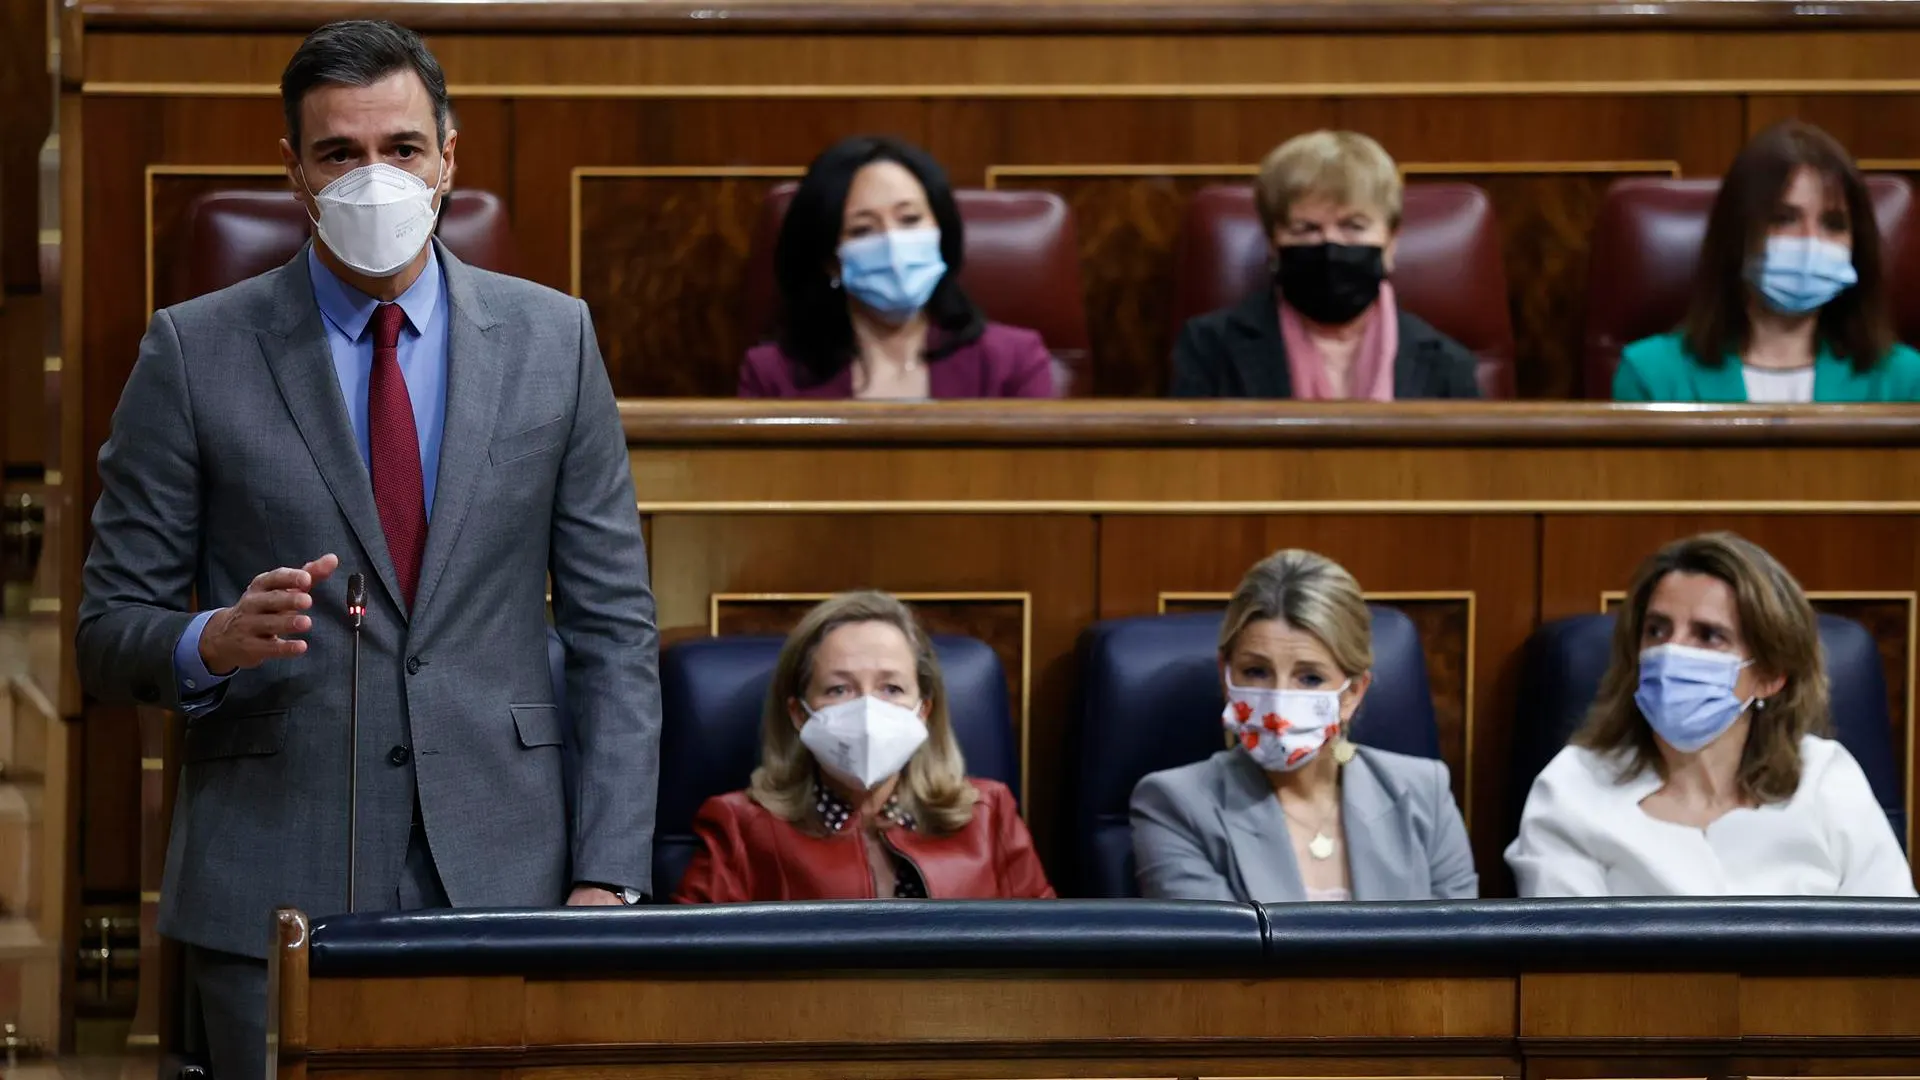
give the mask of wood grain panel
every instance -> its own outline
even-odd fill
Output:
[[[1731,1038],[1741,1033],[1740,976],[1732,974],[1560,973],[1531,972],[1520,977],[1519,1023],[1521,1038],[1566,1039]]]
[[[1065,741],[1074,693],[1073,652],[1077,633],[1094,618],[1095,524],[1085,515],[874,514],[853,515],[798,514],[764,515],[659,513],[652,516],[656,596],[662,632],[691,627],[705,634],[713,594],[828,593],[854,588],[879,588],[901,593],[1028,593],[1033,599],[1029,662],[1009,664],[1010,673],[1026,668],[1029,680],[1025,754],[1026,812],[1044,861],[1050,868],[1067,866],[1063,827],[1068,784]],[[999,647],[1005,620],[986,608],[956,623]]]
[[[1809,593],[1908,592],[1920,577],[1920,522],[1910,516],[1710,515],[1663,515],[1548,515],[1543,522],[1541,545],[1541,616],[1545,620],[1592,611],[1602,591],[1625,589],[1639,563],[1668,541],[1715,529],[1730,529],[1772,552]],[[1892,652],[1882,638],[1883,660],[1899,670],[1889,673],[1889,682],[1904,687],[1914,684],[1913,652],[1905,647],[1912,635],[1903,612],[1890,611],[1887,600],[1821,601],[1821,607],[1864,620],[1871,631],[1888,634],[1898,645]],[[1903,691],[1893,714],[1909,823],[1908,847],[1912,847],[1915,825],[1914,769],[1920,746],[1916,746],[1910,706]]]
[[[1244,174],[1224,172],[1209,176],[1013,176],[995,180],[997,188],[1053,191],[1063,197],[1072,209],[1078,234],[1086,311],[1098,314],[1088,322],[1098,395],[1112,397],[1156,397],[1166,393],[1172,342],[1179,329],[1172,321],[1175,275],[1174,250],[1190,197],[1207,184],[1245,180]]]
[[[901,597],[908,601],[926,633],[967,636],[989,644],[1002,664],[1009,708],[1018,735],[1025,722],[1022,704],[1028,697],[1023,675],[1029,661],[1028,630],[1029,605],[1025,599],[984,592],[975,598],[951,594]],[[725,596],[715,597],[716,633],[724,635],[749,634],[785,636],[819,600],[783,594],[763,596]]]
[[[1224,979],[1156,978],[1117,972],[1082,977],[1015,974],[946,973],[942,978],[901,979],[898,975],[821,977],[799,1008],[791,980],[736,977],[610,981],[589,979],[528,983],[526,1035],[531,1044],[712,1044],[803,1041],[836,1045],[886,1045],[927,1051],[948,1043],[1043,1040],[1061,1048],[1083,1041],[1229,1038],[1288,1039],[1498,1037],[1511,1031],[1514,983],[1503,978],[1362,978]]]
[[[1644,173],[1646,162],[1672,162],[1682,173],[1718,173],[1742,144],[1740,99],[1728,95],[1662,99],[1599,95],[1575,99],[1546,97],[1430,98],[1409,102],[1354,98],[1341,103],[1341,123],[1378,137],[1414,179],[1454,178],[1486,187],[1498,216],[1518,351],[1518,395],[1524,398],[1566,398],[1578,396],[1578,365],[1590,230],[1606,187],[1619,176]]]
[[[38,0],[5,0],[0,3],[0,290],[10,294],[37,294],[40,288],[37,243],[41,146],[52,129],[51,97],[52,83],[47,62],[49,6]]]
[[[926,143],[924,102],[879,98],[849,101],[690,100],[666,102],[518,98],[510,102],[512,195],[517,244],[524,276],[557,289],[569,288],[570,188],[574,168],[625,167],[739,169],[778,167],[801,169],[835,140],[862,133],[887,133]],[[738,297],[718,294],[699,300],[732,318]],[[658,210],[641,207],[638,212],[656,218],[658,226],[679,233],[692,232],[690,224],[657,217]],[[670,247],[700,243],[695,238],[669,240]],[[956,174],[956,184],[979,182]],[[600,327],[603,347],[609,344],[606,328]],[[791,45],[781,51],[791,60]],[[735,389],[729,378],[726,397]]]
[[[660,397],[732,396],[737,390],[739,368],[746,348],[758,338],[744,329],[742,284],[760,206],[778,178],[714,176],[588,176],[579,179],[579,289],[591,309],[616,395]]]
[[[1230,592],[1253,563],[1280,548],[1303,547],[1330,556],[1351,571],[1369,593],[1471,592],[1473,625],[1467,626],[1458,600],[1413,601],[1405,606],[1420,622],[1442,728],[1442,748],[1471,831],[1484,895],[1511,894],[1502,858],[1509,794],[1507,787],[1512,696],[1508,661],[1532,628],[1534,616],[1533,572],[1536,555],[1532,520],[1523,516],[1386,517],[1358,514],[1340,517],[1228,516],[1155,517],[1116,515],[1101,519],[1100,618],[1154,613],[1165,592]],[[1443,662],[1449,654],[1471,660],[1468,668]],[[1458,701],[1458,720],[1442,704]],[[1472,714],[1464,714],[1470,686]]]

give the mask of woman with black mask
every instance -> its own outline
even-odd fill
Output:
[[[1274,291],[1260,290],[1238,305],[1189,320],[1175,346],[1170,394],[1174,397],[1293,398],[1303,400],[1376,400],[1479,397],[1473,354],[1399,306],[1388,281],[1401,214],[1403,187],[1393,160],[1373,138],[1354,132],[1318,131],[1289,140],[1266,157],[1256,182],[1256,201],[1263,228],[1273,247]]]

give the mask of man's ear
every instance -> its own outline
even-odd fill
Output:
[[[299,156],[286,138],[279,140],[279,148],[284,170],[291,190],[295,198],[306,211],[310,219],[316,219],[318,215],[312,196],[305,181]]]

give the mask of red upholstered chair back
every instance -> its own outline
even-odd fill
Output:
[[[1512,398],[1516,350],[1496,222],[1491,204],[1483,189],[1465,183],[1423,183],[1406,185],[1393,282],[1400,304],[1475,354],[1481,391],[1489,398]],[[1258,217],[1251,186],[1221,185],[1204,188],[1193,197],[1176,247],[1173,328],[1176,333],[1188,318],[1237,303],[1254,291],[1270,288],[1269,246]]]
[[[1093,393],[1093,375],[1078,256],[1078,242],[1071,211],[1061,198],[1049,192],[960,189],[954,193],[965,228],[965,259],[960,283],[990,320],[1039,332],[1067,378],[1065,393],[1078,397]],[[797,184],[784,182],[765,198],[751,243],[743,288],[743,325],[748,341],[764,340],[776,333],[779,307],[772,257],[782,221]]]
[[[1721,182],[1717,179],[1634,178],[1617,181],[1609,188],[1592,230],[1582,358],[1583,391],[1589,399],[1609,399],[1621,349],[1632,341],[1676,329],[1686,314],[1711,207]],[[1883,243],[1883,270],[1900,339],[1920,342],[1920,303],[1904,303],[1902,287],[1914,278],[1906,269],[1912,257],[1908,223],[1913,198],[1910,184],[1900,176],[1877,174],[1866,177]]]
[[[310,225],[305,209],[286,191],[226,190],[203,194],[188,208],[186,228],[187,241],[175,266],[171,296],[155,298],[159,305],[180,302],[233,284],[287,263],[308,238]],[[455,190],[447,197],[436,233],[452,252],[463,261],[490,270],[512,273],[514,261],[512,237],[504,201],[488,191]]]

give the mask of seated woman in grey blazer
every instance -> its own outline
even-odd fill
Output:
[[[1285,549],[1253,566],[1234,593],[1223,620],[1218,657],[1226,701],[1223,720],[1228,748],[1197,763],[1148,775],[1135,787],[1130,808],[1138,884],[1144,897],[1262,902],[1474,898],[1479,890],[1468,839],[1443,763],[1356,745],[1346,739],[1346,729],[1372,681],[1371,621],[1359,584],[1344,568],[1321,554]]]

